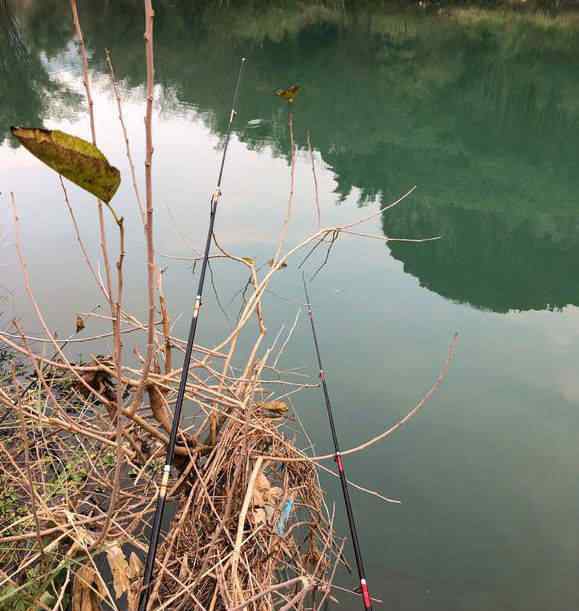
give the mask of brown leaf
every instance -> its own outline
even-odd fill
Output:
[[[261,507],[255,509],[252,514],[253,521],[255,525],[259,525],[267,521],[267,517],[265,509]]]
[[[179,572],[179,581],[185,582],[190,573],[188,562],[188,554],[189,553],[185,552],[181,560]]]
[[[257,476],[255,481],[252,498],[252,503],[254,507],[262,507],[265,502],[265,496],[271,485],[268,479],[264,474],[260,472]]]
[[[123,594],[129,590],[129,565],[120,546],[118,545],[113,545],[107,549],[107,558],[113,577],[113,582],[116,598],[120,598]]]
[[[279,269],[284,269],[288,267],[288,264],[285,262],[281,262],[279,265]],[[274,259],[271,259],[267,261],[267,263],[270,267],[274,267],[275,264]]]
[[[278,400],[273,400],[257,404],[257,407],[268,412],[273,415],[280,415],[286,413],[288,410],[288,405],[284,401]]]
[[[278,96],[285,100],[291,104],[294,100],[298,93],[301,88],[298,84],[294,84],[284,89],[277,89],[274,93]]]
[[[83,372],[81,376],[85,383],[96,391],[103,395],[108,401],[114,401],[115,397],[114,384],[110,373],[103,369],[102,370]],[[91,361],[92,366],[112,367],[112,360],[107,357],[98,357]],[[75,386],[84,396],[88,396],[89,392],[85,386],[76,380]],[[111,417],[114,416],[114,412],[111,412]]]
[[[76,318],[76,326],[75,326],[77,335],[81,331],[85,328],[85,323],[83,318],[79,315],[77,315]]]
[[[260,472],[256,478],[255,485],[255,489],[263,492],[270,489],[271,485],[267,477],[261,472]]]
[[[279,501],[283,495],[283,490],[279,487],[271,487],[267,492],[266,497],[266,501],[271,502],[269,503],[274,503]]]
[[[142,562],[135,552],[131,552],[129,560],[129,579],[133,580],[134,579],[138,579],[141,575],[143,567]]]
[[[136,611],[138,605],[140,594],[141,577],[143,566],[140,558],[132,551],[129,560],[129,570],[128,575],[131,585],[128,595],[128,611]]]
[[[155,419],[160,423],[167,432],[171,432],[171,419],[164,402],[162,393],[158,386],[154,384],[148,384],[147,389],[151,410]]]
[[[11,132],[21,143],[28,150],[40,160],[58,173],[105,202],[110,202],[121,182],[119,170],[109,164],[107,159],[98,148],[85,140],[57,130],[48,130],[40,128],[28,128],[12,127]]]
[[[100,611],[101,608],[100,603],[106,596],[102,583],[98,577],[93,567],[89,565],[85,565],[78,570],[75,575],[73,587],[73,599],[72,608],[76,611]]]

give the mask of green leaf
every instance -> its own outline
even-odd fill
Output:
[[[111,200],[120,185],[121,180],[119,170],[109,164],[106,158],[99,149],[90,143],[82,139],[57,130],[47,130],[39,128],[25,128],[11,127],[12,134],[35,156],[51,168],[77,185],[93,194],[99,199],[107,203]]]

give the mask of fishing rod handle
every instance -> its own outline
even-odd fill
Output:
[[[154,565],[159,538],[157,534],[150,540],[149,549],[146,560],[142,584],[142,590],[140,595],[138,611],[147,611],[148,602],[150,594],[150,589],[152,585],[151,581],[154,569]],[[159,494],[157,501],[152,529],[152,533],[155,532],[159,533],[164,512],[165,506],[165,494]]]

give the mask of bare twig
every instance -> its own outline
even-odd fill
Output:
[[[319,231],[321,224],[321,212],[320,208],[318,188],[318,184],[315,166],[315,161],[312,147],[310,137],[310,132],[308,129],[306,133],[307,139],[307,143],[311,162],[313,179],[314,189],[314,198],[315,208],[317,223],[317,228]]]
[[[125,125],[123,113],[121,97],[113,66],[110,50],[106,48],[106,58],[110,73],[113,90],[117,104],[118,112],[118,116],[124,137],[126,153],[129,165],[134,193],[136,198],[143,226],[146,226],[145,210],[138,185],[135,167],[132,156],[130,142],[127,130]]]
[[[153,145],[152,120],[154,95],[154,78],[155,74],[153,42],[154,30],[154,12],[151,0],[145,0],[145,36],[146,58],[146,113],[145,117],[146,145],[145,175],[146,179],[146,215],[145,234],[147,246],[148,323],[147,328],[147,350],[140,384],[136,392],[129,412],[134,414],[141,403],[153,359],[155,345],[155,329],[154,325],[156,281],[156,270],[154,246],[153,217],[154,212],[152,175]]]

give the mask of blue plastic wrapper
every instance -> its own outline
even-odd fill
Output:
[[[276,532],[279,536],[283,536],[285,532],[287,522],[291,513],[293,506],[293,499],[288,499],[284,504],[280,517],[277,523],[275,528]]]

